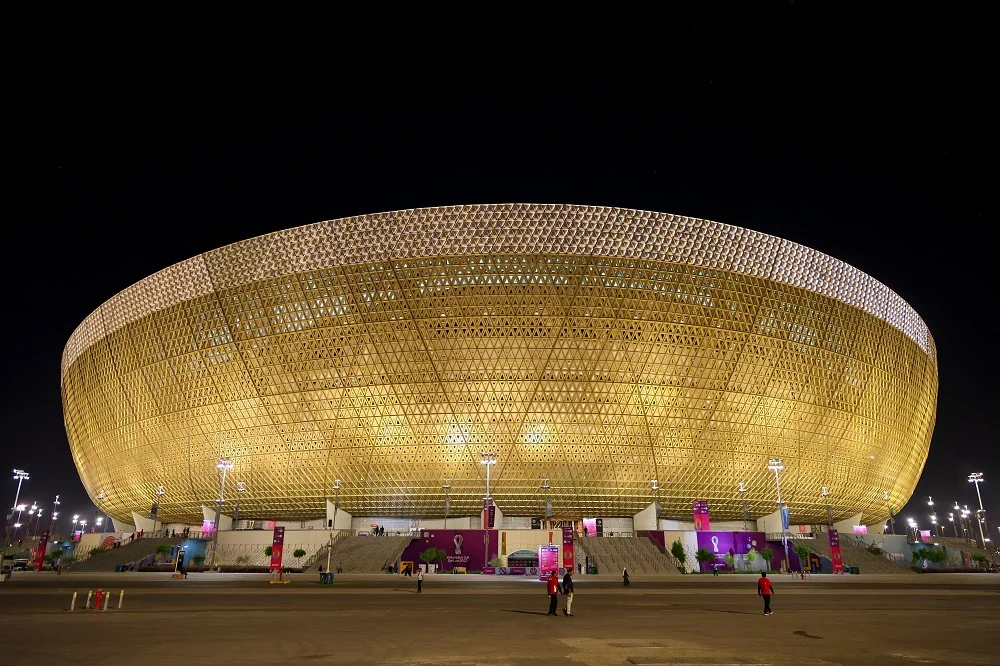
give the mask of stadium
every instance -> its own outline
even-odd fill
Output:
[[[481,513],[488,475],[495,505],[509,516],[632,516],[657,502],[662,517],[690,517],[693,500],[708,500],[715,519],[774,513],[776,486],[767,461],[782,457],[781,495],[799,521],[827,522],[827,504],[837,518],[862,514],[865,523],[881,522],[910,497],[926,460],[935,420],[938,366],[933,339],[918,313],[888,287],[844,262],[781,238],[706,220],[638,210],[566,205],[501,204],[404,210],[319,222],[235,243],[168,267],[118,293],[82,321],[65,346],[61,369],[62,401],[70,449],[85,488],[106,513],[127,524],[157,501],[160,520],[198,524],[220,493],[219,457],[231,459],[226,497],[242,482],[239,515],[276,521],[322,518],[334,497],[349,515],[433,518]]]

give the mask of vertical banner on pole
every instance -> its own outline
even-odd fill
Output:
[[[693,518],[695,531],[710,531],[710,520],[709,509],[707,500],[695,500],[693,503]]]
[[[832,571],[835,575],[843,572],[843,565],[841,551],[839,544],[839,534],[837,530],[833,529],[828,531],[828,539],[831,555]]]
[[[35,557],[34,564],[34,569],[36,572],[40,572],[44,561],[44,557],[49,537],[49,530],[46,529],[41,533],[38,546]]]
[[[564,524],[562,528],[563,536],[563,548],[562,565],[567,571],[571,571],[575,568],[574,551],[574,528],[571,522],[569,525]]]
[[[269,572],[280,572],[282,567],[283,545],[285,527],[274,527],[274,532],[272,544],[272,549]]]
[[[547,498],[545,506],[545,517],[550,519],[553,515],[553,506],[551,498]]]
[[[487,529],[495,529],[495,519],[496,509],[494,501],[490,498],[487,514],[488,512],[488,524]]]
[[[787,506],[780,509],[781,515],[782,525],[783,529],[788,530],[790,523],[790,510]]]

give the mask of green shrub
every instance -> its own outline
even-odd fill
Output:
[[[687,555],[683,545],[680,540],[675,540],[671,546],[670,551],[674,558],[683,566],[686,562]]]
[[[237,558],[237,563],[241,565],[247,564],[249,561],[249,556],[243,555],[238,557]]]
[[[695,556],[698,563],[702,565],[715,559],[713,554],[705,548],[699,548],[697,551]]]
[[[159,555],[165,555],[171,553],[171,546],[167,544],[161,544],[156,547],[155,552]]]
[[[92,558],[93,557],[103,552],[103,549],[102,549],[98,547],[97,547],[90,549],[89,554]]]
[[[272,546],[269,545],[264,548],[264,553],[267,557],[271,557],[272,555],[273,550]]]
[[[205,556],[199,555],[191,557],[191,561],[195,566],[199,566],[206,560]]]

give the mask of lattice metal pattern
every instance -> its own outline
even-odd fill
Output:
[[[171,267],[118,294],[84,321],[68,342],[63,362],[64,412],[73,455],[88,491],[106,490],[106,508],[120,519],[147,508],[159,483],[168,487],[159,509],[166,519],[200,520],[201,506],[217,497],[216,456],[229,456],[235,465],[228,478],[247,482],[240,513],[249,517],[312,517],[322,515],[334,478],[342,479],[341,505],[355,515],[441,516],[444,478],[450,478],[453,515],[476,512],[485,486],[480,454],[496,453],[492,493],[507,515],[538,515],[548,495],[561,515],[631,515],[653,501],[650,479],[658,479],[665,513],[686,517],[692,498],[710,498],[714,516],[736,518],[743,510],[734,488],[743,481],[753,515],[774,509],[773,477],[765,470],[768,457],[784,456],[783,494],[802,521],[826,517],[820,487],[829,485],[838,516],[863,511],[870,521],[887,515],[882,490],[900,507],[915,486],[927,454],[935,413],[937,373],[933,340],[918,315],[890,289],[844,263],[781,239],[717,223],[632,210],[561,206],[499,205],[405,211],[323,222],[237,243]]]

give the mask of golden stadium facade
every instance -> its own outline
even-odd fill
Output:
[[[780,238],[705,220],[636,210],[564,205],[505,204],[406,210],[321,222],[235,243],[172,266],[120,292],[87,317],[65,345],[61,380],[66,430],[75,464],[91,497],[103,490],[108,513],[129,523],[133,510],[146,515],[161,483],[160,517],[169,521],[197,521],[218,496],[217,457],[232,458],[228,482],[245,481],[241,516],[294,519],[323,517],[334,480],[341,479],[340,507],[356,516],[442,517],[445,482],[450,482],[451,516],[481,511],[486,469],[481,454],[495,453],[491,493],[505,515],[542,515],[547,496],[559,516],[631,516],[653,502],[655,478],[664,516],[690,517],[692,499],[709,499],[713,520],[742,516],[741,481],[753,517],[775,511],[774,476],[766,469],[769,457],[783,457],[782,491],[798,522],[826,522],[825,485],[838,518],[861,513],[870,524],[888,516],[887,490],[895,508],[909,499],[926,460],[935,419],[937,368],[934,341],[920,316],[890,288],[841,261]]]

